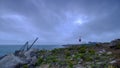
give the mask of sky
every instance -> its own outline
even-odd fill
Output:
[[[83,43],[90,42],[107,42],[117,38],[120,38],[120,0],[0,0],[0,44],[22,44],[26,42],[27,41],[31,42],[37,37],[39,37],[39,41],[38,39],[37,44],[66,44],[81,43],[77,40],[80,38],[81,38]]]

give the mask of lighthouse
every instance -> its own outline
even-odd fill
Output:
[[[80,36],[79,38],[79,42],[81,42],[82,41]]]

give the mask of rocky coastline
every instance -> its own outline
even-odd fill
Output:
[[[56,48],[52,50],[44,50],[34,49],[32,48],[26,51],[19,52],[19,54],[16,53],[16,52],[12,54],[6,55],[0,58],[0,68],[120,68],[120,39],[116,39],[110,42],[104,43],[95,43],[94,45],[92,44],[80,44],[74,45],[76,44],[67,45],[67,47],[61,48]]]

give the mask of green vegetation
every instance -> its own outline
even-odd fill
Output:
[[[27,65],[23,65],[23,68],[28,68],[28,66]]]
[[[43,58],[39,57],[37,62],[36,63],[37,66],[43,63]]]
[[[120,42],[116,44],[116,48],[119,49],[120,49]]]
[[[79,65],[81,62],[81,65],[83,65],[87,67],[87,66],[93,68],[101,68],[99,67],[104,68],[108,68],[112,67],[110,68],[116,68],[107,62],[110,62],[111,60],[109,59],[113,57],[110,53],[109,56],[106,52],[104,53],[97,53],[99,52],[94,49],[95,47],[96,49],[100,48],[101,45],[96,44],[98,45],[95,46],[71,46],[67,48],[58,48],[51,50],[42,50],[38,51],[38,59],[36,63],[36,66],[40,66],[45,64],[49,64],[49,67],[52,68],[56,67],[57,68],[63,68],[67,67],[68,68],[72,68],[76,65]],[[27,68],[27,65],[25,65],[24,68]]]
[[[40,50],[38,51],[35,57],[37,57],[37,62],[36,60],[34,64],[32,65],[36,67],[34,68],[43,68],[45,65],[50,68],[77,68],[77,66],[88,68],[120,68],[120,63],[116,61],[120,59],[120,39],[116,39],[118,40],[115,40],[109,43],[99,43],[83,44],[77,44],[68,46],[65,48],[56,48],[52,50],[44,50],[46,49]],[[29,67],[27,63],[25,66],[24,64],[22,68],[27,68]],[[118,65],[119,67],[117,67]]]
[[[117,54],[112,53],[112,51],[107,51],[109,47],[104,47],[104,46],[100,44],[97,44],[93,46],[91,45],[88,46],[84,45],[81,46],[77,45],[73,45],[73,46],[71,45],[70,47],[62,48],[56,48],[52,50],[48,50],[42,49],[44,50],[39,50],[37,54],[38,54],[38,58],[36,63],[35,65],[36,67],[39,66],[49,65],[49,68],[74,68],[78,65],[84,66],[86,68],[118,68],[114,65],[109,63],[110,62],[117,56],[117,57],[120,57],[120,53],[116,55]],[[117,42],[117,47],[115,48],[120,48],[120,44],[118,43]],[[28,68],[28,66],[26,65],[24,65],[23,68]],[[115,54],[116,56],[114,56]],[[102,52],[99,52],[100,51]]]

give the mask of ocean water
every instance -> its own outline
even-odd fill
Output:
[[[17,50],[18,50],[23,46],[19,45],[0,45],[0,56],[2,56],[8,54],[13,53]],[[31,48],[43,49],[52,50],[50,49],[58,48],[62,48],[64,46],[58,45],[35,45]]]

